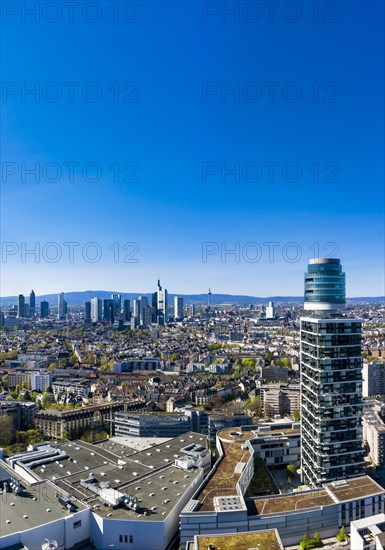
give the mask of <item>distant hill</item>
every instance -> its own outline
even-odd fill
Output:
[[[277,303],[287,303],[299,304],[303,302],[303,296],[278,296],[260,297],[244,295],[218,294],[211,294],[211,301],[212,305],[221,304],[250,305],[265,304],[270,301]],[[65,292],[65,299],[69,305],[81,305],[95,297],[103,299],[110,298],[112,294],[121,294],[122,300],[127,299],[133,300],[142,295],[151,298],[151,293],[127,293],[116,291],[93,290],[78,292]],[[169,302],[171,302],[176,295],[183,297],[186,303],[203,304],[207,304],[207,294],[169,294]],[[377,297],[355,297],[346,299],[350,303],[384,303],[385,296],[379,296]],[[36,302],[38,303],[43,300],[49,301],[50,306],[57,306],[57,294],[45,294],[47,295],[36,296]],[[7,297],[0,297],[0,307],[8,306],[13,304],[17,304],[18,296],[9,296]],[[29,298],[26,294],[26,302]]]

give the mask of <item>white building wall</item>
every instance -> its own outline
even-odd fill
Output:
[[[62,518],[52,522],[46,523],[36,527],[7,536],[0,536],[0,548],[5,548],[13,544],[20,543],[30,550],[40,550],[45,539],[53,540],[57,541],[59,550],[70,549],[76,544],[88,539],[90,531],[90,510],[86,509]],[[74,522],[81,520],[81,526],[76,528],[73,527]]]

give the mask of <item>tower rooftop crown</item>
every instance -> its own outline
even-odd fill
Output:
[[[309,260],[307,272],[305,274],[305,283],[304,310],[323,311],[337,310],[345,307],[345,273],[342,272],[342,267],[339,259],[335,258],[317,258]]]

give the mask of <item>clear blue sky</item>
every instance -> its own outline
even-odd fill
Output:
[[[124,1],[119,16],[111,10],[112,1],[98,2],[100,13],[75,8],[72,24],[68,11],[44,11],[44,2],[39,2],[40,17],[23,13],[21,3],[16,14],[3,12],[2,35],[2,164],[2,240],[11,254],[2,258],[1,294],[38,293],[95,289],[147,292],[154,289],[159,274],[169,292],[194,293],[207,291],[259,295],[302,295],[303,275],[315,241],[322,247],[329,242],[337,243],[348,281],[348,296],[383,295],[384,291],[384,85],[384,4],[381,0],[321,2],[318,23],[310,1],[296,2],[302,13],[282,10],[287,3],[281,1],[273,14],[259,1],[260,13],[245,10],[246,2],[240,2],[239,22],[230,14],[222,13],[220,2],[145,0],[124,10]],[[136,263],[123,263],[124,249],[117,263],[110,245],[128,242],[137,242]],[[83,259],[81,249],[88,242],[97,242],[102,258],[93,264]],[[96,163],[102,174],[93,184],[81,173],[86,163]],[[218,243],[219,251],[202,262],[202,246],[204,242]],[[52,264],[55,250],[45,245],[55,241],[62,249],[62,259]],[[24,247],[31,248],[40,242],[40,257],[23,256]],[[240,256],[221,256],[220,249],[232,248],[239,242]],[[239,181],[222,171],[238,163],[240,168]],[[248,262],[258,249],[244,245],[257,242],[262,253],[258,262]],[[22,171],[37,164],[40,182]],[[240,99],[222,93],[239,83]],[[72,263],[65,242],[78,242]],[[266,242],[279,242],[270,263]],[[283,260],[286,251],[292,259],[299,250],[303,253],[298,263]],[[80,163],[74,169],[74,181],[69,181],[68,162]],[[269,182],[268,162],[280,163]],[[23,92],[36,83],[40,86],[36,97]],[[201,177],[204,163],[216,174]],[[203,82],[211,82],[207,95],[202,99]],[[97,89],[102,95],[99,101],[88,102]],[[68,82],[77,82],[71,102]],[[53,180],[57,165],[63,170],[58,182]],[[254,182],[256,165],[261,167],[260,180]],[[299,181],[291,181],[299,168],[303,171]],[[139,173],[124,182],[136,165]],[[319,167],[319,182],[315,181],[315,162]],[[119,177],[110,167],[119,163]],[[63,97],[50,102],[58,91]],[[293,241],[298,248],[284,248]],[[90,258],[97,249],[87,248]],[[259,101],[250,101],[259,92]],[[90,167],[89,179],[96,174]]]

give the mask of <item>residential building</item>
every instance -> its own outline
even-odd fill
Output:
[[[34,417],[38,410],[37,405],[34,403],[25,401],[9,400],[0,401],[0,416],[8,416],[12,418],[14,422],[15,430],[20,430],[25,431],[31,429],[33,426]]]
[[[109,425],[113,420],[114,416],[117,411],[122,411],[124,407],[123,403],[112,403],[108,404],[95,405],[67,410],[46,409],[40,411],[36,414],[35,421],[36,428],[40,430],[45,436],[56,438],[62,438],[71,437],[87,429],[93,428],[99,430],[103,428],[109,430]]]
[[[380,360],[377,362],[364,362],[362,371],[363,381],[363,398],[372,397],[378,395],[385,395],[385,362]]]
[[[338,259],[315,259],[310,261],[305,278],[305,308],[310,315],[301,318],[301,388],[302,458],[301,469],[304,482],[313,487],[318,487],[327,482],[337,479],[345,479],[362,473],[364,464],[364,452],[362,446],[362,383],[361,330],[362,320],[348,317],[340,311],[345,305],[345,275]]]
[[[268,416],[281,415],[279,416],[291,415],[295,412],[299,412],[301,407],[300,386],[265,386],[267,385],[261,387],[261,402],[265,417]]]
[[[384,404],[377,401],[370,401],[365,403],[363,414],[363,441],[367,448],[369,457],[373,465],[378,468],[383,468],[385,465],[385,425],[381,417],[384,413]]]
[[[40,391],[38,392],[46,391],[51,384],[52,380],[52,376],[50,372],[40,371],[33,371],[25,369],[16,369],[13,371],[8,373],[8,387],[13,388],[17,386],[21,386],[25,382],[26,386],[29,391]]]
[[[114,363],[113,372],[117,373],[132,372],[139,370],[142,371],[155,371],[161,369],[161,361],[157,358],[151,358],[148,357],[140,359],[133,359],[118,363]]]

